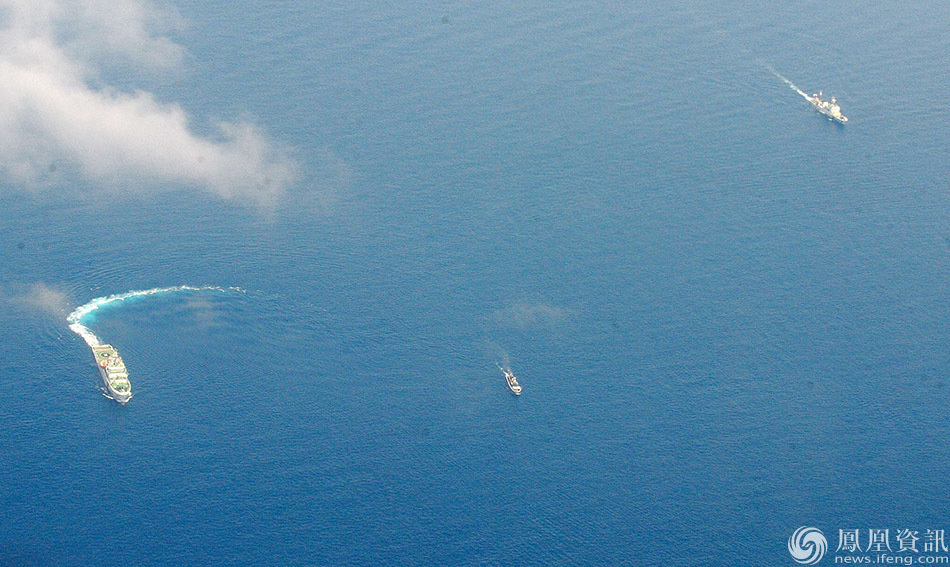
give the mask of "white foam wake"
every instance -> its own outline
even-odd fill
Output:
[[[155,288],[144,290],[138,290],[96,298],[78,307],[66,317],[71,330],[81,336],[90,347],[100,345],[101,341],[88,327],[83,324],[83,318],[94,312],[103,306],[118,302],[140,297],[187,291],[211,291],[226,292],[231,291],[244,293],[243,289],[235,287],[226,288],[214,286],[206,286],[200,287],[183,285],[169,287]]]
[[[773,68],[771,66],[765,65],[770,72],[783,81],[804,98],[809,99],[809,96],[795,85],[788,79],[779,73]]]

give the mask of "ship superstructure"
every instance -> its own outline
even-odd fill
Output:
[[[522,389],[516,378],[510,369],[506,369],[502,368],[508,387],[515,395],[521,395]]]
[[[130,382],[125,364],[114,347],[107,344],[99,344],[91,347],[96,363],[104,384],[104,394],[122,404],[128,403],[132,395]]]

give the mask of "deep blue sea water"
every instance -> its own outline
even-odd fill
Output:
[[[839,528],[950,529],[950,294],[950,84],[946,80],[948,4],[924,1],[915,8],[816,2],[768,8],[754,2],[624,3],[307,3],[174,3],[186,26],[172,37],[186,49],[184,71],[155,78],[115,70],[111,81],[183,105],[199,131],[219,119],[250,118],[298,159],[303,176],[271,211],[185,187],[163,192],[131,191],[101,214],[95,183],[76,178],[41,193],[0,184],[4,352],[0,364],[0,565],[793,565],[786,540],[798,526],[821,526],[834,549]],[[120,349],[130,369],[135,398],[124,408],[101,396],[88,347],[66,327],[65,316],[13,301],[38,283],[66,294],[69,309],[106,294],[182,284],[241,287],[246,293],[185,292],[145,298],[98,310],[88,326]],[[837,94],[850,123],[830,124],[767,69],[772,66],[805,90]],[[511,396],[496,365],[508,362],[525,386],[521,397]]]

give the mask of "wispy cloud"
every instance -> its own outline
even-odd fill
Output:
[[[542,303],[519,303],[493,312],[492,318],[496,323],[506,326],[524,329],[534,327],[554,327],[569,319],[573,313],[568,309]]]
[[[44,283],[35,283],[25,289],[12,293],[0,293],[0,300],[31,311],[35,311],[56,317],[65,318],[69,311],[69,301],[66,293]]]
[[[35,186],[49,173],[51,164],[66,163],[104,187],[117,187],[132,181],[156,187],[180,184],[201,187],[224,197],[270,203],[293,182],[297,168],[285,149],[267,138],[260,129],[249,123],[219,122],[214,138],[195,134],[184,111],[178,104],[160,101],[147,91],[125,92],[101,83],[100,62],[120,58],[135,63],[138,68],[160,68],[181,65],[182,48],[160,32],[172,29],[181,22],[177,14],[160,11],[141,0],[0,0],[0,176],[24,186]]]

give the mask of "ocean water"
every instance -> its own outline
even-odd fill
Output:
[[[131,189],[103,208],[97,182],[70,174],[43,191],[0,180],[0,292],[4,345],[0,369],[0,565],[792,565],[787,539],[799,526],[820,526],[834,549],[839,528],[950,529],[950,388],[950,190],[950,85],[945,78],[947,4],[924,1],[916,9],[809,2],[770,9],[751,3],[451,3],[237,3],[173,3],[184,25],[171,36],[185,51],[183,71],[152,75],[111,67],[101,80],[181,104],[199,130],[222,118],[249,117],[299,162],[300,178],[270,210],[187,187]],[[66,313],[99,296],[179,285],[237,288],[159,294],[108,305],[83,321],[103,340],[118,346],[129,368],[135,397],[124,407],[101,396],[89,349],[67,326]],[[771,66],[804,90],[836,94],[850,123],[830,124],[769,70]],[[510,364],[525,389],[519,398],[507,392],[498,364]],[[63,302],[26,301],[40,289]]]

